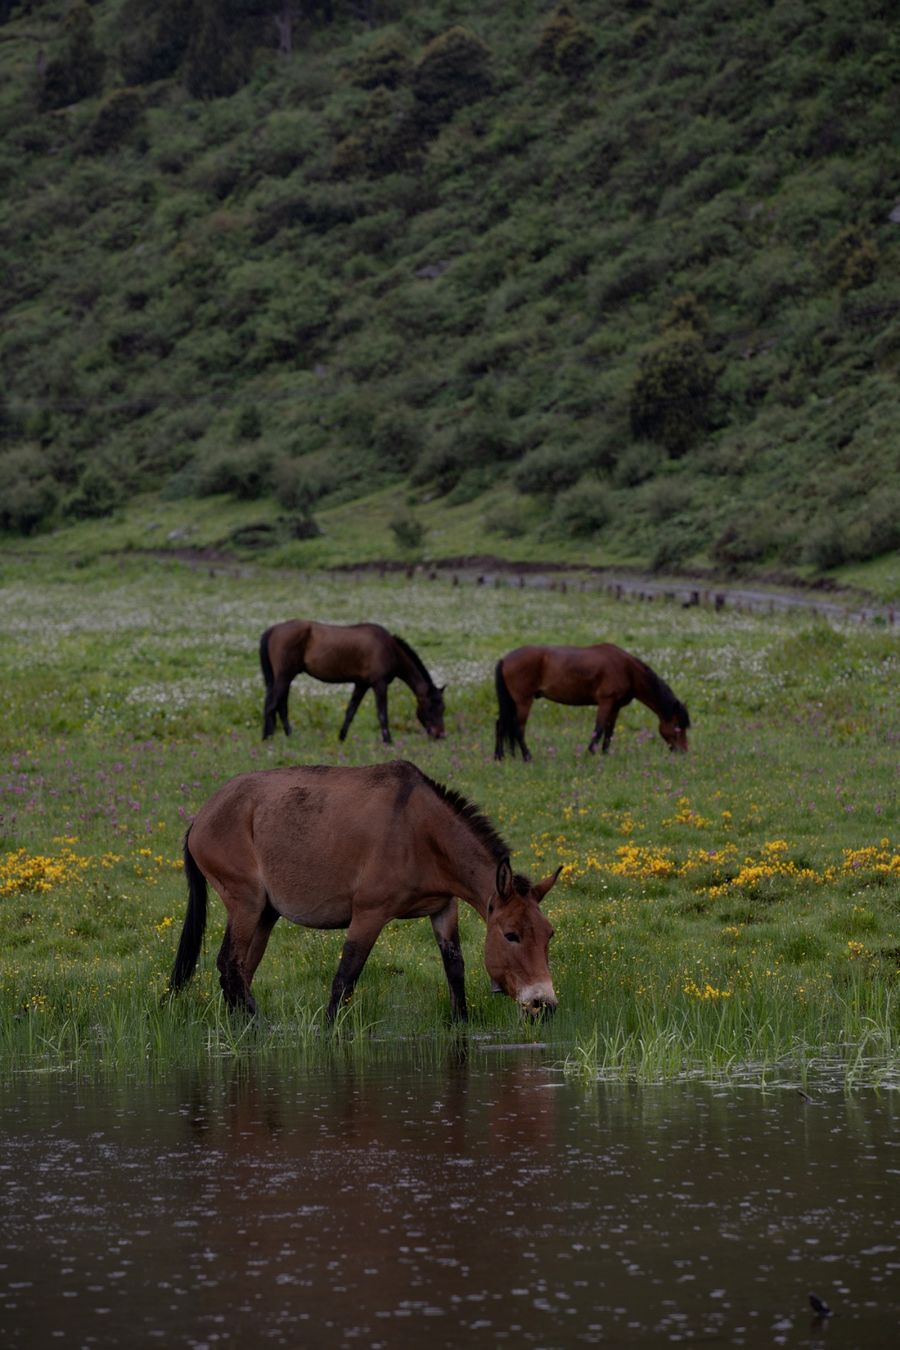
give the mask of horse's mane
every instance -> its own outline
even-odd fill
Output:
[[[392,638],[397,645],[408,657],[427,682],[429,687],[434,687],[434,682],[424,663],[418,654],[405,639],[395,634],[391,634]]]
[[[487,849],[494,861],[498,863],[510,857],[510,848],[491,823],[481,812],[479,808],[454,790],[441,784],[422,773],[423,780],[469,829]]]
[[[675,695],[669,686],[652,668],[641,662],[647,676],[651,689],[651,695],[659,705],[659,713],[666,721],[676,721],[687,730],[691,726],[690,718],[687,708]]]

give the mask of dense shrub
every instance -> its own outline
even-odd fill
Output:
[[[715,385],[715,373],[701,338],[693,328],[684,326],[669,330],[664,337],[647,348],[640,357],[638,372],[632,387],[630,405],[631,424],[634,435],[661,443],[673,457],[680,457],[701,437],[708,425],[711,396]]]
[[[422,522],[409,510],[396,513],[389,522],[390,528],[397,545],[402,551],[411,553],[419,551],[424,543],[427,532]]]
[[[63,51],[48,62],[43,74],[41,93],[41,106],[47,110],[55,110],[97,94],[101,90],[106,57],[95,42],[93,15],[88,4],[79,0],[67,14],[62,24]]]
[[[151,6],[144,0],[127,0],[120,13],[120,29],[122,33],[119,49],[119,61],[126,84],[141,84],[171,77],[178,69],[189,45],[194,17],[193,6],[181,0],[155,0]]]
[[[584,454],[581,448],[571,449],[552,444],[546,444],[529,451],[514,472],[514,484],[519,492],[540,495],[555,495],[573,486],[578,481],[584,468]]]
[[[564,0],[551,13],[544,24],[534,51],[535,59],[543,69],[565,75],[570,78],[578,78],[588,69],[592,61],[595,45],[593,35],[587,25],[578,18],[572,6]]]
[[[264,447],[250,449],[242,447],[215,453],[204,459],[197,467],[196,492],[201,496],[223,493],[228,494],[240,500],[255,500],[270,490],[272,479],[272,454]]]
[[[459,108],[485,97],[493,86],[490,50],[473,32],[457,25],[437,37],[426,46],[415,65],[412,80],[413,91],[429,122],[437,124],[450,119]]]
[[[825,268],[828,279],[842,291],[854,290],[867,285],[874,280],[878,270],[879,252],[876,242],[856,226],[850,226],[841,231],[829,244],[825,251]]]
[[[335,487],[335,476],[325,465],[301,459],[282,457],[273,467],[273,488],[276,499],[281,506],[304,517],[310,516],[314,506]]]
[[[76,489],[66,505],[66,509],[69,514],[78,518],[97,518],[110,514],[123,499],[125,492],[121,477],[101,463],[94,462],[86,467],[80,478]]]
[[[552,530],[559,534],[580,538],[590,538],[600,532],[610,519],[610,511],[607,490],[599,483],[583,478],[574,486],[569,488],[557,497],[550,522]]]
[[[53,477],[46,456],[35,446],[22,446],[8,451],[0,457],[0,529],[27,535],[49,521],[56,510],[60,495],[59,488]]]
[[[129,88],[115,91],[102,102],[85,138],[85,149],[92,154],[104,154],[124,144],[133,138],[143,119],[143,101],[138,91]]]
[[[413,64],[407,45],[399,34],[389,32],[377,36],[354,61],[351,67],[350,78],[354,84],[364,89],[374,89],[381,86],[391,90],[410,80]]]

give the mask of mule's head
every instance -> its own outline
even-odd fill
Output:
[[[690,719],[686,706],[676,701],[675,707],[669,716],[660,719],[659,726],[660,734],[673,752],[688,752],[688,741],[687,732],[690,725]]]
[[[562,869],[534,885],[522,876],[514,876],[507,858],[498,865],[495,892],[488,906],[485,962],[494,992],[502,992],[513,998],[527,1012],[533,1015],[554,1011],[557,1003],[548,964],[548,949],[553,928],[541,910],[540,903],[556,881]]]
[[[444,720],[444,686],[439,687],[432,684],[417,700],[417,717],[430,738],[439,739],[445,737]]]

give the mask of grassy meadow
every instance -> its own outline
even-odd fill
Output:
[[[427,1051],[450,1036],[447,989],[429,923],[392,924],[379,939],[336,1036],[323,1035],[323,1010],[343,938],[278,924],[254,985],[263,1016],[251,1025],[224,1013],[214,965],[224,911],[212,892],[205,954],[192,985],[174,1002],[164,996],[186,902],[180,854],[184,826],[213,789],[238,771],[299,762],[362,764],[401,755],[477,802],[509,840],[517,868],[535,875],[566,868],[547,905],[556,929],[550,960],[561,1007],[551,1023],[528,1026],[509,1001],[492,997],[481,959],[483,928],[473,911],[462,915],[472,1034],[502,1041],[548,1040],[571,1074],[658,1078],[697,1072],[764,1075],[786,1067],[798,1076],[836,1066],[846,1082],[896,1083],[900,852],[896,821],[898,643],[889,627],[829,626],[808,615],[767,616],[615,599],[587,591],[460,585],[425,578],[346,578],[124,557],[66,570],[50,560],[5,564],[0,585],[0,1051],[7,1066],[154,1065],[189,1056],[276,1052],[302,1056],[387,1053],[399,1040]],[[260,741],[262,693],[256,641],[269,622],[305,614],[332,621],[377,620],[413,642],[437,682],[447,684],[447,739],[427,742],[405,685],[390,690],[393,748],[382,748],[370,695],[342,748],[336,736],[349,691],[299,679],[291,692],[294,737]],[[593,713],[539,702],[528,727],[534,763],[492,761],[496,657],[525,640],[590,642],[615,641],[645,658],[689,706],[694,725],[689,756],[669,755],[649,711],[636,703],[622,713],[608,759],[586,755]]]

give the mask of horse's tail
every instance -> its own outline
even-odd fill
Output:
[[[260,638],[259,647],[260,662],[267,693],[271,691],[274,681],[274,673],[269,652],[269,640],[272,629],[271,627],[264,631]]]
[[[516,708],[505,681],[503,673],[503,662],[502,657],[495,666],[495,685],[498,702],[498,714],[496,725],[495,759],[503,759],[504,747],[508,743],[511,753],[514,757],[521,735]]]
[[[169,983],[170,992],[177,992],[190,980],[198,960],[205,930],[207,913],[207,880],[190,852],[189,841],[190,828],[185,834],[183,850],[184,866],[188,887],[188,905],[178,948]]]

